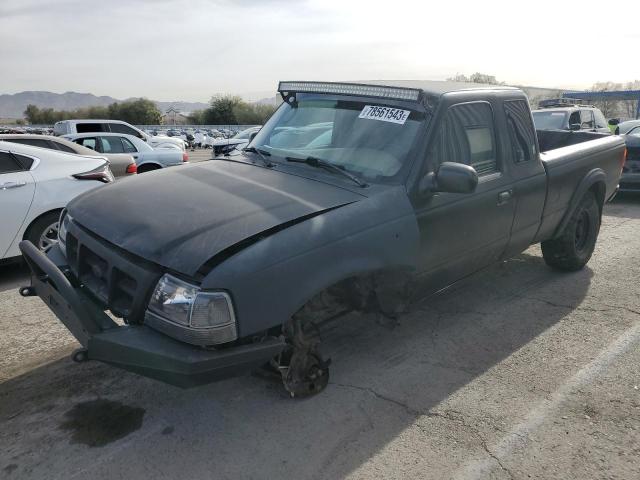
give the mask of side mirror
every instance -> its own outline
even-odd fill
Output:
[[[574,123],[569,125],[569,130],[574,131],[579,131],[581,128],[581,124],[579,123]]]
[[[429,173],[422,179],[419,186],[421,193],[441,192],[456,193],[471,193],[475,191],[478,183],[478,175],[474,168],[465,164],[450,162],[443,162],[435,173]]]
[[[250,134],[249,139],[249,143],[251,143],[258,133],[259,132],[254,132]]]

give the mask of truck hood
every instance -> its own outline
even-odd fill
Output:
[[[223,256],[242,245],[256,241],[279,229],[327,211],[362,199],[362,195],[336,186],[279,171],[231,161],[218,160],[205,163],[174,167],[125,179],[94,190],[72,201],[68,206],[68,212],[75,222],[103,239],[147,260],[189,276],[196,276],[201,266],[219,254]]]

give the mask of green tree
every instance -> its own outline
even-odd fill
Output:
[[[469,76],[462,74],[458,73],[454,76],[446,79],[448,80],[446,81],[464,82],[485,84],[498,85],[504,85],[505,82],[498,81],[496,77],[492,75],[476,72]]]

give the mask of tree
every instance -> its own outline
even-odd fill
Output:
[[[204,117],[205,124],[212,125],[238,124],[237,120],[235,116],[234,109],[243,102],[239,96],[225,95],[217,94],[210,101],[210,107],[205,110]]]
[[[454,76],[446,79],[449,81],[462,82],[475,83],[497,85],[504,85],[506,82],[501,82],[497,80],[495,76],[477,72],[469,76],[462,74],[458,73]]]

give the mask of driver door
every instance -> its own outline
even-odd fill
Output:
[[[454,105],[446,111],[439,133],[434,140],[427,156],[425,173],[436,170],[442,162],[448,161],[468,164],[475,168],[480,179],[475,192],[468,194],[439,192],[414,202],[421,240],[419,262],[420,284],[424,294],[436,291],[498,260],[508,244],[515,208],[512,184],[505,162],[500,158],[491,105],[487,102],[474,102]]]

